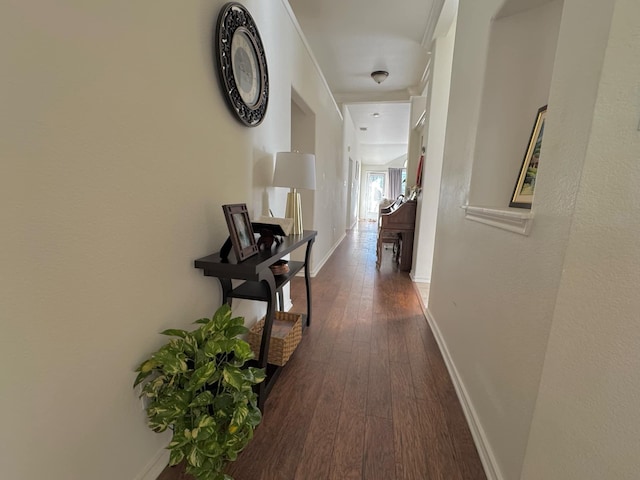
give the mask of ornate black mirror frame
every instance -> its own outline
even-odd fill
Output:
[[[265,117],[268,102],[269,90],[267,62],[261,38],[254,20],[246,8],[237,2],[231,2],[224,5],[218,17],[216,32],[213,40],[214,54],[216,58],[222,91],[228,105],[242,123],[247,126],[252,127],[259,125]],[[232,42],[234,35],[238,29],[250,40],[250,45],[254,52],[257,63],[258,72],[253,72],[259,82],[259,92],[257,102],[253,105],[248,105],[241,97],[234,75],[232,52]]]

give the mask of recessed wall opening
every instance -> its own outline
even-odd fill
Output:
[[[316,140],[316,116],[313,111],[296,91],[291,89],[291,151],[296,151],[304,153],[316,154],[315,144]],[[310,230],[314,229],[315,220],[314,213],[315,192],[308,190],[303,189],[299,190],[301,196],[303,226],[305,230]],[[292,253],[292,259],[301,261],[304,257],[304,249],[300,249]]]
[[[296,92],[292,88],[291,97],[291,150],[315,155],[316,151],[315,147],[316,129],[316,117],[314,113]],[[303,215],[302,216],[305,229],[313,229],[314,221],[314,191],[300,190],[302,202]]]
[[[563,5],[563,0],[512,0],[506,2],[493,20],[489,41],[480,115],[478,122],[469,197],[469,205],[501,208],[507,208],[518,176],[538,109],[548,103],[557,42]],[[540,158],[540,168],[544,168],[544,158]]]

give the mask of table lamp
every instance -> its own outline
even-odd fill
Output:
[[[300,194],[296,189],[304,189],[315,190],[316,186],[315,165],[315,156],[312,154],[308,154],[296,152],[278,152],[276,155],[276,161],[273,185],[277,187],[286,187],[291,189],[287,196],[287,200],[285,218],[293,218],[293,223],[292,234],[303,234],[303,229],[302,212]]]

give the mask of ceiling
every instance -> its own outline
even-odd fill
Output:
[[[409,100],[412,95],[420,95],[424,89],[430,56],[429,49],[436,21],[444,0],[314,0],[289,0],[292,9],[337,102],[346,105],[350,112],[358,133],[363,164],[384,164],[406,154],[409,131]],[[369,75],[376,70],[389,71],[389,77],[379,85]],[[380,114],[377,118],[372,116],[375,112]]]
[[[410,104],[406,102],[388,102],[386,103],[362,103],[352,104],[348,106],[354,123],[358,129],[357,133],[360,144],[359,153],[363,163],[371,165],[382,165],[407,154],[407,149],[409,128]],[[377,118],[374,114],[378,114]]]

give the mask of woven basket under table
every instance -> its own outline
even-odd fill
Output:
[[[269,347],[268,359],[268,363],[280,366],[285,365],[299,343],[302,335],[302,318],[300,314],[276,311],[274,316]],[[248,340],[257,359],[260,353],[260,347],[265,321],[265,316],[250,329],[248,336]]]

